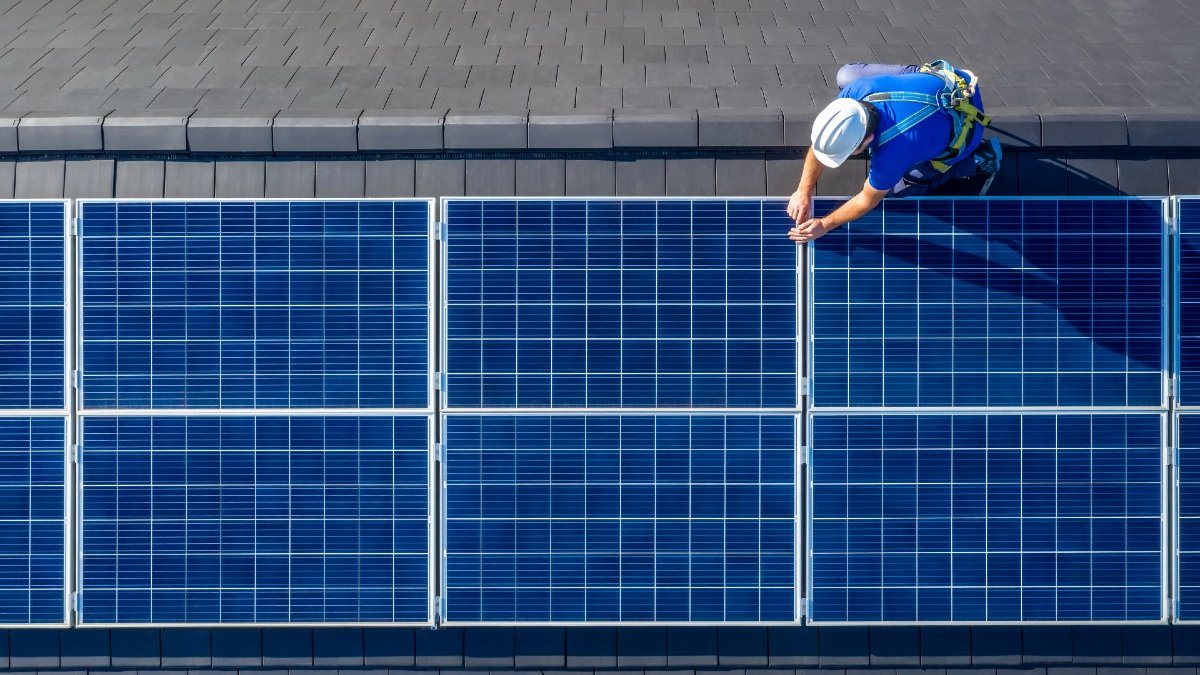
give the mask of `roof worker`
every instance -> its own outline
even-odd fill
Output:
[[[903,197],[921,195],[979,175],[986,180],[979,194],[985,194],[1002,158],[997,140],[982,143],[983,129],[991,122],[984,112],[976,75],[967,70],[957,69],[944,60],[924,65],[847,64],[837,73],[838,97],[817,115],[812,129],[811,142],[797,190],[790,197],[786,212],[796,223],[788,237],[799,244],[811,241],[872,211],[885,196]],[[860,192],[833,212],[821,218],[813,218],[812,198],[823,169],[840,167],[850,156],[865,153],[869,156],[868,176]]]

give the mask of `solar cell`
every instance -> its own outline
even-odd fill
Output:
[[[66,622],[65,529],[65,419],[60,417],[0,417],[0,625],[62,624]]]
[[[66,321],[65,296],[66,204],[61,201],[5,201],[0,204],[0,408],[25,410],[34,409],[65,409],[66,366],[64,360],[64,346]]]
[[[350,201],[82,201],[82,403],[88,408],[427,408],[430,404],[430,201]]]
[[[80,622],[88,624],[375,623],[425,623],[430,621],[430,418],[425,415],[406,416],[84,417],[82,428],[82,489]]]
[[[819,407],[1015,406],[1162,406],[1165,302],[1163,200],[1142,199],[1006,199],[972,200],[929,199],[888,201],[871,214],[818,240],[813,246],[811,274],[813,405]],[[817,213],[828,211],[836,202],[818,199]]]
[[[782,202],[754,200],[614,199],[447,199],[443,208],[447,222],[445,320],[448,408],[710,407],[797,408],[797,247],[785,237],[790,223]]]
[[[1003,621],[1158,621],[1164,619],[1162,537],[1164,523],[1162,417],[1158,414],[966,414],[814,415],[811,420],[810,567],[809,617],[818,622]]]
[[[741,415],[448,415],[445,419],[445,618],[452,622],[762,622],[795,620],[795,537],[796,525],[794,416]]]
[[[1178,235],[1175,273],[1177,281],[1178,323],[1177,363],[1178,371],[1177,394],[1180,405],[1200,405],[1200,198],[1178,198],[1176,211]]]

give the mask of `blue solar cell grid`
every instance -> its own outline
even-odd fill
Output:
[[[65,393],[67,384],[64,348],[66,319],[65,296],[66,204],[62,201],[6,201],[0,204],[0,408],[18,410],[41,409],[66,409]]]
[[[797,408],[797,247],[785,237],[790,223],[782,202],[755,200],[513,199],[444,201],[447,224],[445,319],[448,408],[715,407]]]
[[[890,200],[865,217],[818,240],[812,247],[811,298],[812,403],[815,407],[1022,406],[1162,406],[1164,399],[1165,248],[1163,200],[1137,199]],[[837,205],[833,200],[817,200],[818,214]]]
[[[1200,413],[1182,413],[1177,416],[1175,441],[1177,449],[1176,511],[1178,519],[1175,532],[1176,562],[1176,618],[1183,621],[1200,621]]]
[[[66,424],[63,416],[55,417],[0,417],[0,625],[61,625],[66,622],[65,483],[66,450],[64,437]]]
[[[82,425],[81,624],[386,623],[426,623],[430,621],[430,418],[426,415],[405,416],[85,417]]]
[[[920,621],[1003,622],[1161,621],[1164,617],[1163,556],[1164,512],[1162,414],[998,414],[940,415],[814,415],[811,420],[810,565],[809,617],[816,622],[903,622]]]
[[[88,408],[426,408],[430,407],[431,201],[81,201],[83,405]]]
[[[796,465],[794,416],[646,415],[448,415],[445,419],[445,618],[451,622],[787,622],[795,620]]]
[[[1200,404],[1200,198],[1178,198],[1176,212],[1178,233],[1175,271],[1177,287],[1177,366],[1178,370],[1177,393],[1179,405],[1193,406]]]

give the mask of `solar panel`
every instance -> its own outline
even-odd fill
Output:
[[[21,410],[38,409],[65,409],[66,366],[64,360],[64,345],[66,320],[65,297],[66,203],[59,201],[5,201],[0,204],[0,408]]]
[[[1161,414],[965,414],[815,415],[811,418],[810,569],[809,617],[817,622],[1002,621],[1158,621],[1164,619],[1162,537],[1164,508]]]
[[[66,623],[65,528],[65,419],[61,417],[0,417],[0,625],[62,624]]]
[[[819,407],[1013,406],[1160,406],[1163,402],[1163,330],[1165,311],[1163,200],[1142,199],[1006,199],[972,200],[931,199],[888,201],[871,214],[816,241],[812,255],[812,405]],[[837,202],[818,199],[817,213],[829,211]]]
[[[1177,449],[1176,513],[1178,518],[1176,532],[1176,618],[1185,621],[1194,621],[1200,619],[1200,413],[1182,413],[1177,416],[1175,441]]]
[[[82,487],[80,624],[385,623],[426,623],[430,621],[430,418],[426,415],[404,416],[84,417],[82,428]]]
[[[449,415],[445,417],[444,598],[448,622],[763,622],[795,620],[795,449],[793,416],[721,415],[558,415]]]
[[[1200,405],[1200,394],[1195,393],[1200,383],[1200,198],[1178,198],[1176,215],[1178,233],[1175,273],[1177,281],[1178,323],[1177,363],[1178,371],[1177,392],[1178,402],[1182,405]]]
[[[614,199],[446,199],[443,206],[447,224],[445,321],[448,408],[708,407],[797,408],[797,247],[785,237],[790,223],[782,203],[756,200]]]
[[[195,201],[167,202],[81,201],[82,299],[82,402],[86,408],[427,408],[430,404],[430,201]]]

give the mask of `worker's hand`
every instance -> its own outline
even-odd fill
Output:
[[[801,190],[797,190],[790,197],[787,207],[787,213],[798,225],[812,218],[812,206],[811,195]]]
[[[823,219],[815,218],[806,221],[792,228],[789,232],[789,238],[796,243],[801,244],[812,241],[822,236],[833,229],[826,224]]]

